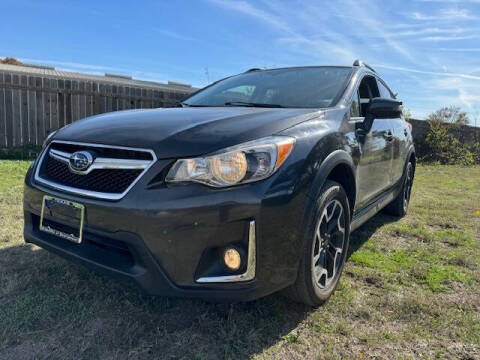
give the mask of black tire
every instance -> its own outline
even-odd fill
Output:
[[[413,184],[414,172],[413,164],[410,160],[407,165],[403,179],[403,184],[401,190],[395,199],[389,204],[385,207],[383,211],[387,214],[392,215],[398,217],[402,217],[407,214],[409,205],[411,192]]]
[[[349,244],[350,220],[350,210],[347,196],[341,185],[333,181],[327,181],[322,188],[319,196],[313,205],[307,221],[307,228],[305,234],[305,245],[300,263],[296,282],[288,288],[284,290],[284,294],[293,300],[312,306],[319,306],[329,299],[335,290],[344,266]],[[327,261],[333,262],[332,266],[328,266]],[[342,233],[343,226],[343,240],[341,243]],[[327,234],[331,228],[331,234]],[[335,253],[333,259],[331,253]],[[338,252],[341,247],[341,253]]]

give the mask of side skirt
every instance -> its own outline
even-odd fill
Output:
[[[397,197],[401,190],[404,180],[403,176],[393,187],[381,194],[369,204],[355,212],[353,216],[350,229],[351,232],[357,229],[386,206]]]

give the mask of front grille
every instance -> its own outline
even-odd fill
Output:
[[[45,158],[44,162],[46,162],[45,170],[46,178],[60,184],[71,187],[91,191],[107,193],[123,193],[130,185],[140,174],[142,170],[113,169],[95,170],[86,175],[80,175],[71,173],[67,165],[48,156]]]
[[[156,159],[153,153],[147,150],[124,148],[117,148],[91,144],[92,145],[58,142],[53,141],[45,152],[35,174],[35,180],[39,182],[65,191],[87,196],[103,198],[114,200],[121,198],[132,185]],[[94,157],[94,161],[85,173],[76,173],[69,167],[69,157],[76,151],[89,151]]]
[[[133,150],[121,148],[117,148],[94,146],[88,146],[76,144],[66,143],[53,143],[50,145],[50,149],[53,149],[71,153],[78,151],[87,150],[94,152],[96,156],[100,157],[120,159],[153,160],[151,152]]]

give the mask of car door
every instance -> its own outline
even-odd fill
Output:
[[[392,163],[391,180],[392,184],[397,183],[401,179],[406,161],[406,158],[408,150],[408,135],[407,122],[401,117],[390,119],[393,133],[392,150]],[[394,96],[386,84],[381,79],[377,78],[377,83],[381,97],[384,98],[394,99]]]
[[[357,168],[357,178],[358,190],[357,203],[359,208],[365,206],[377,196],[390,187],[392,183],[392,179],[393,139],[394,139],[391,119],[377,119],[374,120],[371,128],[365,136],[358,138],[360,156]],[[369,103],[371,99],[380,96],[376,80],[373,76],[367,75],[361,80],[358,90],[361,120],[364,119]]]

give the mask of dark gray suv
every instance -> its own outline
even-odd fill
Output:
[[[59,130],[46,140],[43,150],[26,175],[24,196],[25,240],[79,263],[133,281],[152,294],[199,297],[231,301],[254,299],[282,289],[296,300],[318,306],[334,292],[345,262],[350,233],[382,209],[398,217],[407,213],[415,168],[415,154],[409,125],[402,117],[401,105],[384,82],[372,68],[357,61],[350,67],[313,66],[263,70],[255,69],[219,81],[193,94],[176,108],[114,112],[84,119]]]

